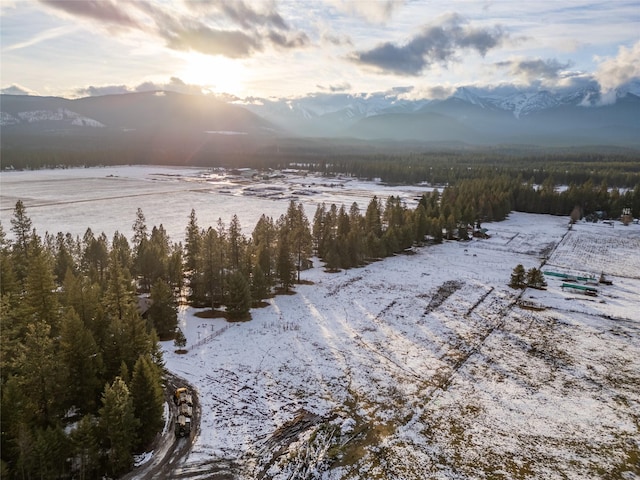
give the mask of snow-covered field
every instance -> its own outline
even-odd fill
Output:
[[[138,208],[142,209],[149,228],[162,224],[173,241],[183,241],[190,213],[194,208],[201,227],[215,226],[219,218],[228,225],[233,215],[237,213],[245,234],[250,234],[262,213],[275,219],[285,213],[289,200],[303,203],[311,221],[318,203],[323,203],[350,206],[355,200],[363,210],[374,195],[385,200],[391,195],[398,195],[412,207],[421,194],[432,190],[426,186],[390,187],[345,177],[337,178],[325,178],[291,172],[283,178],[255,181],[236,176],[232,177],[211,169],[199,168],[147,166],[122,166],[118,167],[61,169],[29,171],[3,171],[0,178],[0,220],[6,233],[10,235],[10,220],[17,201],[21,199],[39,234],[63,232],[82,237],[89,226],[96,235],[104,232],[111,241],[116,230],[130,237]]]
[[[239,479],[320,479],[551,479],[640,479],[640,227],[580,223],[567,230],[568,218],[512,213],[505,222],[485,224],[492,238],[427,247],[360,268],[333,274],[325,273],[316,259],[314,268],[302,274],[308,284],[295,286],[296,295],[273,297],[266,308],[252,310],[252,320],[243,324],[199,318],[190,307],[180,310],[179,324],[187,337],[188,354],[176,355],[172,342],[162,343],[168,368],[196,386],[202,407],[201,431],[183,468],[206,475],[206,465],[218,461],[242,466]],[[371,196],[401,195],[409,205],[424,187],[391,188],[342,178],[331,186],[326,179],[290,175],[285,179],[251,184],[219,177],[208,171],[147,167],[2,173],[1,220],[6,232],[16,199],[22,198],[39,233],[63,231],[82,235],[87,226],[110,237],[116,229],[129,234],[138,207],[143,209],[149,226],[163,224],[173,240],[182,240],[190,209],[195,208],[202,228],[237,213],[248,235],[262,212],[276,217],[285,212],[289,197],[303,202],[311,217],[318,201],[350,204],[354,199],[364,208]],[[515,291],[506,286],[515,264],[551,271],[598,277],[603,272],[613,285],[598,285],[598,297],[589,297],[563,288],[561,279],[547,276],[548,290]]]
[[[580,224],[568,233],[566,218],[513,213],[507,221],[489,225],[491,239],[428,247],[361,268],[330,275],[319,266],[303,275],[312,285],[298,285],[296,295],[273,298],[267,308],[252,311],[253,321],[233,324],[195,317],[192,309],[181,310],[180,324],[189,339],[187,355],[176,355],[170,341],[164,345],[168,367],[197,386],[202,406],[202,430],[188,461],[198,463],[213,458],[244,459],[245,478],[406,479],[443,478],[638,478],[640,442],[640,270],[629,268],[640,260],[640,227],[603,228],[598,225]],[[561,281],[548,276],[548,291],[526,290],[521,299],[538,306],[538,311],[516,305],[518,293],[506,286],[514,265],[537,266],[550,254],[545,270],[608,275],[614,285],[601,287],[597,298],[561,290]],[[591,253],[593,241],[613,246],[605,263]]]

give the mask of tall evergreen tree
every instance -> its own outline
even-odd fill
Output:
[[[50,335],[51,329],[47,323],[39,320],[29,325],[23,344],[13,364],[14,378],[19,388],[25,408],[23,412],[30,417],[25,419],[29,425],[36,425],[44,428],[53,425],[61,412],[61,400],[64,396],[64,390],[65,386],[62,380],[55,344]]]
[[[513,270],[510,278],[509,287],[516,289],[520,289],[525,288],[526,282],[525,275],[526,277],[526,272],[522,264],[518,264]]]
[[[133,450],[137,442],[136,433],[138,429],[138,422],[136,418],[132,396],[126,384],[120,377],[116,377],[111,385],[106,384],[102,398],[102,407],[99,411],[100,419],[100,426],[104,433],[108,450],[109,470],[112,475],[120,475],[130,469],[133,463]]]
[[[295,265],[292,258],[289,242],[289,235],[288,226],[283,214],[278,221],[277,229],[278,235],[276,259],[276,272],[278,280],[285,293],[288,293],[290,288],[294,281],[296,273],[295,269]]]
[[[288,242],[290,244],[295,261],[297,276],[297,281],[300,282],[300,273],[303,267],[304,263],[308,261],[312,251],[312,237],[309,223],[303,208],[302,204],[296,205],[294,201],[291,201],[286,215]]]
[[[27,215],[26,208],[20,199],[16,203],[13,216],[10,221],[13,234],[15,239],[13,244],[15,269],[18,281],[23,282],[26,277],[28,269],[27,262],[29,255],[29,246],[32,236],[32,221]]]
[[[172,337],[177,325],[177,306],[172,292],[168,284],[163,279],[158,279],[152,287],[150,296],[151,304],[148,311],[148,316],[149,320],[155,329],[161,339],[167,339]]]
[[[61,372],[64,372],[64,383],[67,387],[65,391],[65,399],[68,407],[76,406],[83,414],[94,412],[101,392],[102,378],[102,355],[89,329],[84,324],[75,311],[71,308],[67,312],[62,322],[60,345],[59,363]]]
[[[59,304],[53,268],[53,260],[50,253],[41,244],[38,236],[34,234],[30,242],[30,256],[28,260],[28,273],[25,281],[24,308],[25,315],[29,322],[37,320],[47,322],[55,336],[59,330]]]
[[[253,245],[255,257],[254,261],[255,265],[259,266],[264,275],[268,289],[273,285],[273,277],[275,253],[276,235],[276,228],[272,218],[268,217],[263,214],[258,221],[253,231],[252,235]]]
[[[133,371],[130,389],[133,401],[134,413],[139,425],[137,435],[139,441],[137,447],[144,447],[148,445],[163,426],[164,397],[161,382],[161,375],[149,356],[145,355],[141,355],[136,362]]]
[[[252,301],[249,283],[243,273],[238,270],[230,275],[228,282],[228,298],[226,304],[226,311],[231,319],[244,319],[249,313]]]
[[[74,456],[77,460],[77,475],[79,480],[86,480],[92,478],[96,478],[96,472],[98,471],[100,458],[100,447],[98,437],[99,433],[97,425],[97,421],[93,415],[84,415],[75,429],[71,432],[70,439]]]
[[[238,217],[234,214],[230,223],[228,231],[228,239],[227,243],[228,247],[228,256],[231,269],[235,271],[241,268],[241,260],[244,254],[244,239],[241,232],[241,226]]]
[[[254,266],[251,278],[251,297],[254,304],[258,304],[268,297],[269,293],[269,285],[262,269],[259,264]]]

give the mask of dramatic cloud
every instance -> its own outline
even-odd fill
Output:
[[[270,3],[265,10],[259,10],[240,0],[231,2],[222,0],[190,1],[186,2],[191,11],[173,9],[169,6],[143,1],[123,2],[117,3],[112,0],[39,0],[44,4],[73,16],[88,18],[100,24],[111,28],[115,26],[125,29],[157,35],[166,42],[167,47],[175,50],[194,51],[210,55],[220,55],[232,58],[242,58],[264,50],[269,45],[279,49],[288,49],[304,47],[311,43],[305,32],[292,32],[289,26]]]
[[[498,26],[488,29],[470,27],[458,14],[451,14],[443,17],[438,22],[424,27],[421,32],[412,38],[407,44],[399,46],[390,42],[383,43],[368,51],[355,52],[351,56],[351,60],[359,65],[372,66],[384,73],[392,73],[409,76],[419,75],[426,68],[435,63],[445,64],[454,60],[459,50],[466,49],[472,49],[484,56],[491,49],[501,44],[508,36],[504,30]]]
[[[166,39],[168,47],[178,50],[191,50],[210,55],[222,55],[231,58],[247,57],[253,52],[262,50],[263,47],[259,40],[240,31],[220,30],[209,28],[203,25],[199,25],[191,27],[182,27],[175,29],[168,29],[161,32],[162,36]]]
[[[551,80],[560,78],[561,72],[567,69],[571,65],[568,63],[562,63],[555,59],[541,60],[543,59],[523,59],[519,60],[512,60],[495,63],[498,68],[506,68],[513,77],[522,78],[528,83],[532,83],[541,80]]]
[[[640,80],[640,41],[637,41],[633,46],[629,48],[621,46],[616,57],[602,60],[594,76],[600,85],[602,95],[601,99],[602,103],[613,103],[616,98],[616,88],[635,79]]]
[[[111,0],[39,0],[44,4],[72,15],[92,19],[104,23],[125,27],[137,29],[141,28],[141,24],[124,10],[121,5]]]
[[[257,25],[262,26],[267,26],[281,30],[289,30],[289,27],[282,17],[273,7],[273,5],[265,5],[265,11],[259,11],[241,0],[227,1],[229,0],[187,0],[185,3],[189,6],[200,11],[214,11],[220,13],[232,21],[244,28],[249,28]]]

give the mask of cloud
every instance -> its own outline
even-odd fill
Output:
[[[522,78],[528,83],[533,83],[540,80],[550,80],[561,78],[561,73],[569,67],[570,63],[562,63],[555,59],[549,59],[545,60],[539,59],[518,59],[499,62],[495,64],[498,68],[506,68],[512,76]]]
[[[263,46],[259,39],[250,36],[240,31],[224,30],[213,29],[203,25],[195,25],[191,27],[180,26],[179,28],[161,30],[161,35],[165,38],[168,47],[177,50],[191,50],[210,55],[222,55],[231,58],[236,58],[247,57],[253,52],[262,50]]]
[[[76,94],[80,96],[100,96],[117,94],[130,93],[131,91],[124,85],[108,85],[106,86],[91,86],[80,88],[76,90]]]
[[[175,77],[171,77],[169,82],[163,83],[152,82],[150,81],[144,82],[134,87],[130,87],[125,85],[116,85],[90,86],[77,89],[75,93],[79,96],[98,96],[139,92],[169,91],[186,94],[199,95],[207,93],[201,86],[197,85],[188,84],[179,78]]]
[[[353,43],[351,39],[348,35],[337,35],[329,33],[323,33],[321,37],[323,42],[331,44],[331,45],[340,46],[346,45],[347,46],[353,46]]]
[[[263,26],[267,26],[281,30],[289,30],[289,26],[282,17],[275,9],[273,4],[265,4],[265,11],[261,11],[253,8],[243,1],[239,0],[230,1],[226,0],[187,0],[185,3],[189,6],[200,11],[212,11],[220,13],[230,20],[244,28],[249,28],[258,25]]]
[[[43,31],[24,41],[10,45],[4,48],[3,47],[3,52],[7,52],[29,47],[45,41],[52,40],[52,39],[72,33],[78,29],[74,26],[62,26],[53,28]]]
[[[340,11],[363,18],[368,21],[374,23],[383,23],[391,19],[394,13],[406,4],[407,0],[386,0],[364,1],[342,0],[328,0],[326,1]]]
[[[37,95],[37,92],[17,84],[13,84],[8,87],[2,88],[0,91],[1,94],[12,95]]]
[[[92,19],[97,21],[103,23],[136,29],[141,29],[142,25],[134,18],[127,13],[118,3],[111,0],[39,0],[41,3],[58,10],[63,11],[71,15]]]
[[[405,92],[401,92],[398,96],[399,99],[410,100],[422,100],[426,99],[431,100],[443,100],[452,96],[456,92],[457,87],[449,85],[434,85],[432,86],[425,86],[417,88],[413,88]]]
[[[616,98],[616,88],[617,88],[635,79],[640,79],[640,41],[628,48],[625,46],[620,46],[616,57],[603,59],[599,63],[598,68],[594,75],[601,88],[601,103],[605,104],[615,102]]]
[[[463,18],[456,14],[449,14],[442,17],[436,22],[426,26],[406,44],[400,46],[390,42],[383,43],[368,51],[354,52],[349,59],[358,65],[371,66],[384,73],[392,73],[408,76],[416,76],[434,63],[446,64],[456,60],[456,55],[459,50],[466,49],[474,50],[484,56],[488,51],[498,46],[509,37],[500,26],[495,26],[491,29],[470,27]]]
[[[303,32],[299,32],[293,35],[284,35],[274,31],[270,31],[268,35],[269,40],[275,45],[285,48],[296,48],[303,47],[309,43],[309,39],[307,35]]]
[[[350,83],[346,82],[341,82],[343,83],[328,86],[318,85],[316,86],[321,90],[327,90],[334,93],[338,92],[342,92],[350,90],[352,87]]]
[[[270,46],[280,49],[289,49],[305,47],[311,42],[304,31],[292,32],[288,25],[272,4],[261,10],[255,8],[249,3],[239,0],[231,2],[223,0],[193,1],[186,1],[189,10],[172,8],[171,2],[162,5],[145,1],[116,2],[112,0],[40,0],[40,2],[66,14],[90,19],[98,24],[111,28],[115,26],[127,30],[138,31],[160,37],[171,50],[194,51],[209,55],[220,55],[232,58],[247,57]]]

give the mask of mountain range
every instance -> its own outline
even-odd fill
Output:
[[[238,137],[237,143],[278,138],[330,138],[359,141],[431,143],[440,142],[473,145],[509,144],[555,146],[610,145],[640,147],[640,81],[615,91],[615,97],[605,104],[598,89],[586,88],[560,94],[547,91],[518,91],[500,92],[461,87],[444,100],[410,100],[403,97],[402,92],[365,95],[339,94],[315,94],[296,99],[251,99],[241,102],[226,102],[211,96],[197,96],[161,91],[69,99],[54,97],[0,95],[0,123],[3,145],[18,146],[31,141],[45,146],[48,138],[108,137],[112,142],[122,138],[143,140],[152,138],[161,143],[198,141],[229,141],[229,137]]]

